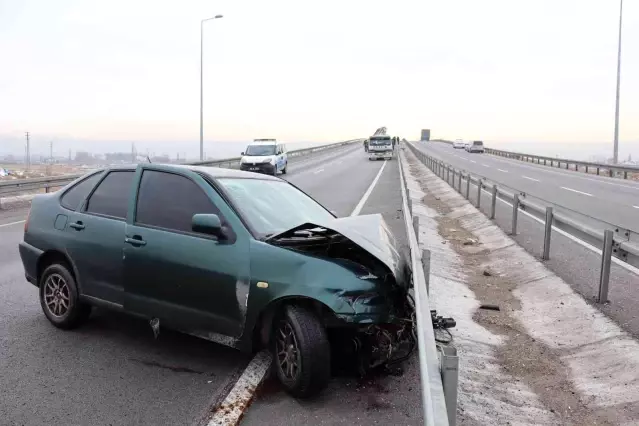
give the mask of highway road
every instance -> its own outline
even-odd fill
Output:
[[[596,207],[599,215],[608,220],[627,220],[636,229],[639,225],[639,210],[631,206],[639,202],[639,187],[636,183],[609,178],[585,175],[572,171],[561,171],[544,166],[539,166],[484,154],[471,154],[443,143],[429,143],[415,142],[414,146],[426,153],[443,160],[455,166],[502,184],[524,191],[547,191],[539,196],[552,197],[554,201],[575,209]],[[636,268],[630,268],[621,262],[614,262],[611,268],[609,304],[595,304],[598,287],[601,262],[600,252],[558,232],[552,232],[551,259],[543,262],[548,268],[563,279],[589,302],[605,313],[625,330],[639,339],[639,312],[636,308],[639,304],[639,277]],[[513,237],[521,246],[539,259],[542,251],[544,231],[543,224],[524,213],[519,213],[518,234]],[[508,233],[511,228],[512,206],[499,199],[497,205],[495,222]],[[628,201],[622,206],[605,197],[616,191],[616,185],[628,192]],[[592,179],[600,182],[587,189],[578,179]],[[592,197],[580,194],[561,188],[562,186],[587,191]],[[487,214],[491,204],[483,201],[480,209]],[[471,187],[471,202],[476,203],[476,187]],[[591,225],[603,226],[601,222],[591,221]],[[482,200],[486,200],[488,194],[484,193]],[[538,179],[538,183],[527,178]]]
[[[465,170],[475,175],[483,177],[502,186],[524,192],[533,200],[538,199],[547,205],[560,205],[572,210],[571,215],[576,217],[596,228],[601,229],[610,227],[596,221],[602,221],[639,233],[639,182],[586,174],[484,154],[471,154],[462,149],[455,149],[449,144],[437,142],[425,143],[416,143],[426,152],[441,159],[457,168]]]
[[[16,245],[21,239],[26,210],[0,211],[0,412],[1,424],[15,425],[68,424],[120,425],[171,424],[203,424],[211,407],[224,398],[251,358],[220,345],[164,330],[156,341],[146,322],[97,309],[86,326],[69,333],[56,329],[47,322],[39,306],[36,288],[25,281]],[[414,357],[406,365],[402,377],[388,376],[358,380],[347,375],[335,377],[328,391],[315,401],[297,402],[285,394],[270,380],[244,417],[243,424],[422,424],[417,364]],[[401,215],[397,162],[368,162],[360,144],[292,161],[286,178],[339,215],[382,213],[404,247],[405,237]]]

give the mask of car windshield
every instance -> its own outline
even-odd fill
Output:
[[[321,223],[334,218],[327,210],[311,198],[287,182],[281,181],[240,178],[221,178],[216,181],[222,186],[239,212],[260,237],[264,237],[282,232],[294,227],[308,222],[315,223]]]
[[[473,145],[478,146],[483,145],[483,142],[479,141],[475,141],[474,143],[473,141]]]
[[[391,144],[391,140],[389,139],[371,139],[370,142],[371,145],[389,145]]]
[[[275,145],[268,144],[270,145],[249,145],[246,150],[245,155],[250,156],[260,156],[275,155]]]

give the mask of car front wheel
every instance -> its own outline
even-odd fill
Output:
[[[52,264],[46,268],[42,274],[39,287],[40,301],[43,311],[48,320],[55,326],[62,329],[71,329],[79,326],[87,320],[91,311],[91,306],[80,301],[76,283],[74,278],[65,265],[59,264]]]
[[[288,305],[274,323],[272,346],[273,344],[274,365],[277,376],[287,392],[298,398],[308,398],[318,393],[327,386],[330,376],[330,346],[325,328],[314,313],[300,306]]]

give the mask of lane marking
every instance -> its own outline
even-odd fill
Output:
[[[250,405],[256,390],[266,376],[272,361],[272,357],[269,351],[263,350],[252,359],[240,377],[224,400],[214,411],[207,426],[234,426],[238,424],[241,418]]]
[[[316,174],[317,174],[324,171],[323,167],[322,169],[317,170],[313,173]]]
[[[539,182],[541,181],[538,179],[533,178],[523,175],[521,176],[524,178],[532,181]]]
[[[477,163],[477,161],[473,160],[468,160],[473,163]]]
[[[489,165],[482,163],[481,165],[485,167],[491,167]]]
[[[562,230],[552,226],[552,231],[556,232],[592,252],[601,256],[602,250],[588,243],[577,238]],[[613,256],[612,258],[612,262],[624,269],[639,276],[639,268],[632,266]],[[545,226],[544,221],[523,210],[520,208],[518,213],[521,213],[538,223]],[[504,199],[497,197],[498,201],[512,208],[514,206]],[[488,191],[482,188],[482,192],[489,195],[493,195]],[[639,206],[632,206],[636,208],[639,208]],[[596,179],[591,179],[598,182]]]
[[[358,216],[361,211],[364,205],[372,192],[380,177],[386,165],[387,161],[384,161],[378,173],[365,193],[350,215],[351,216]]]
[[[11,226],[13,225],[20,224],[25,222],[25,220],[19,220],[21,221],[12,222],[4,224],[0,224],[0,228],[5,227]]]
[[[501,172],[508,173],[508,171],[506,170],[500,169],[496,169]]]
[[[559,188],[570,191],[584,195],[592,197],[593,195],[589,193],[584,192],[570,188],[566,187],[563,187],[563,186]]]

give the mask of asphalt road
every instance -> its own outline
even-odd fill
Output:
[[[609,296],[609,303],[599,304],[594,302],[598,289],[601,261],[600,255],[557,232],[552,232],[550,260],[544,261],[546,266],[565,281],[587,301],[605,313],[625,330],[639,339],[639,312],[636,308],[639,304],[639,275],[613,263],[611,269]],[[472,172],[483,169],[482,175],[489,179],[501,172],[501,181],[511,185],[517,189],[521,180],[513,177],[526,169],[526,176],[532,177],[532,172],[525,167],[530,167],[541,170],[535,176],[549,188],[567,184],[571,178],[569,174],[578,175],[580,173],[567,171],[559,172],[555,169],[510,160],[507,165],[501,162],[502,158],[484,154],[471,154],[442,143],[414,143],[418,148],[445,161],[455,159],[454,167],[460,167]],[[521,212],[518,217],[518,234],[513,237],[520,245],[536,257],[540,259],[543,246],[544,229],[542,224]],[[508,233],[511,229],[512,207],[501,200],[497,203],[495,222]],[[591,200],[594,196],[578,200],[587,207],[597,203],[604,217],[615,219],[625,217],[616,215],[620,207],[609,202]],[[634,183],[593,176],[592,179],[603,181],[601,188],[609,187],[608,192],[617,191],[612,185],[622,185],[634,188]],[[634,228],[639,227],[639,209],[627,208],[625,214],[631,215],[635,209]],[[561,203],[571,203],[572,208],[579,208],[572,197],[559,198]],[[470,199],[472,203],[476,204],[476,187],[472,186]],[[484,213],[489,213],[490,203],[482,202],[481,209]],[[568,175],[565,181],[560,181],[557,174]],[[593,194],[606,195],[593,189],[587,189]],[[494,166],[509,172],[493,171]],[[564,193],[555,188],[558,197]],[[526,188],[521,190],[534,190],[535,187]],[[485,192],[481,200],[488,199]],[[639,188],[634,196],[639,197]],[[516,166],[525,166],[522,170]],[[593,188],[600,188],[593,183]],[[486,168],[483,164],[491,165]],[[541,172],[548,172],[545,176]]]
[[[66,333],[51,326],[40,311],[36,288],[26,282],[17,250],[27,210],[0,211],[0,418],[3,425],[79,424],[104,425],[187,424],[201,422],[212,405],[223,398],[248,362],[250,358],[226,347],[169,331],[163,331],[156,341],[146,322],[102,310],[95,310],[88,324],[77,330]],[[292,400],[275,386],[269,386],[257,399],[245,418],[245,424],[255,424],[286,424],[288,419],[295,418],[306,424],[357,424],[368,418],[367,423],[392,424],[419,424],[419,394],[416,361],[408,362],[403,377],[382,377],[359,382],[352,378],[336,378],[320,400],[306,404]],[[286,178],[339,215],[350,215],[384,163],[367,161],[361,146],[357,145],[291,161]],[[393,161],[386,168],[360,213],[382,212],[401,241],[405,240],[400,218],[397,162]],[[313,420],[318,411],[322,413],[322,421]]]
[[[610,228],[598,220],[639,233],[639,182],[586,174],[484,154],[471,154],[462,149],[454,149],[450,144],[435,142],[424,143],[420,142],[415,144],[428,153],[443,160],[457,168],[462,169],[501,185],[524,192],[529,196],[537,198],[544,204],[560,205],[572,210],[570,214],[598,229]]]

